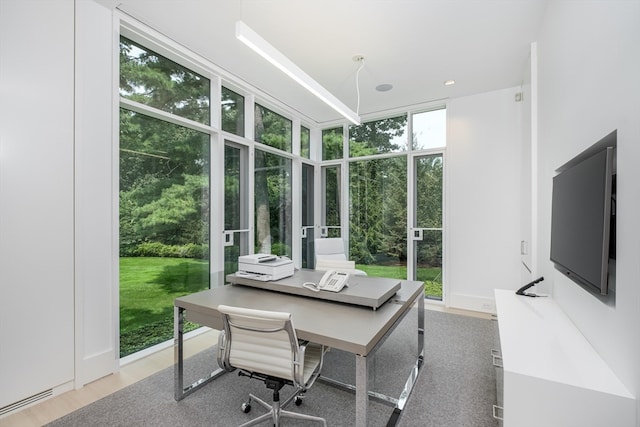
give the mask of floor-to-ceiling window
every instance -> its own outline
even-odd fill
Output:
[[[414,223],[412,239],[414,245],[413,258],[416,279],[425,282],[425,297],[433,299],[442,299],[443,295],[443,230],[443,154],[432,154],[430,155],[421,155],[414,158],[415,183],[414,192]]]
[[[413,247],[412,263],[415,279],[425,282],[425,298],[442,300],[444,292],[443,286],[444,280],[443,260],[444,250],[444,151],[446,145],[446,108],[437,108],[412,114],[412,151],[414,152],[412,165],[414,178],[412,216],[413,220],[412,239]]]
[[[292,160],[275,150],[270,150],[255,148],[254,161],[255,253],[269,253],[292,257]],[[255,137],[256,141],[284,152],[292,152],[292,121],[256,103],[255,108]]]
[[[407,279],[407,246],[406,241],[407,219],[407,166],[406,155],[350,162],[349,169],[350,212],[349,219],[349,255],[359,268],[371,275]]]
[[[224,149],[224,229],[223,234],[224,256],[224,276],[237,271],[238,257],[249,253],[249,165],[249,147],[245,144],[227,140]],[[239,137],[245,137],[245,97],[222,85],[221,90],[221,124],[222,130]]]
[[[338,236],[346,232],[349,237],[349,258],[355,261],[358,268],[370,275],[420,280],[425,282],[425,297],[442,300],[443,290],[444,223],[443,219],[444,193],[444,150],[446,146],[446,108],[438,108],[369,121],[357,126],[349,126],[346,139],[342,127],[323,130],[323,163],[322,167],[323,201],[323,220],[327,234],[331,234],[333,224],[337,224]],[[348,229],[340,228],[340,210],[342,182],[341,169],[344,165],[348,168]],[[348,157],[343,161],[344,147],[345,141],[348,145]]]
[[[341,219],[342,199],[342,169],[341,164],[332,164],[330,165],[322,166],[321,177],[322,192],[323,198],[321,217],[321,236],[316,237],[342,237]],[[343,126],[322,130],[322,160],[338,160],[343,158]]]
[[[123,37],[120,41],[120,122],[119,155],[120,303],[120,355],[125,356],[145,348],[171,339],[173,335],[173,301],[176,297],[195,292],[209,287],[210,201],[210,134],[202,130],[210,123],[210,80],[134,42]],[[203,124],[202,129],[191,122]]]
[[[301,191],[302,195],[301,204],[301,223],[302,227],[301,238],[301,249],[302,253],[301,264],[301,268],[306,268],[313,269],[315,265],[315,255],[313,243],[315,236],[314,218],[315,214],[314,192],[314,164],[304,163],[302,164]]]
[[[405,153],[407,149],[407,115],[403,115],[364,123],[358,126],[349,126],[349,257],[370,275],[407,279],[407,158]]]
[[[238,257],[249,253],[249,231],[248,169],[248,147],[228,141],[225,144],[224,167],[224,271],[225,276],[237,271],[238,263]]]

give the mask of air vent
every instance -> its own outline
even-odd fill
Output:
[[[0,408],[0,417],[4,415],[8,414],[21,408],[29,405],[44,399],[53,395],[53,389],[49,389],[39,393],[26,398],[8,405]]]

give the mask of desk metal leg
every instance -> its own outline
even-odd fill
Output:
[[[355,371],[356,375],[356,391],[355,395],[356,403],[356,427],[367,427],[368,403],[369,398],[368,393],[368,359],[366,356],[356,355]]]
[[[368,390],[368,364],[370,357],[360,355],[356,355],[356,379],[355,386],[322,376],[318,380],[344,390],[355,392],[356,408],[356,426],[366,426],[368,419],[368,399],[372,398],[382,403],[395,406],[394,410],[387,424],[387,427],[395,426],[417,381],[419,372],[423,365],[424,359],[425,316],[424,305],[424,297],[420,294],[416,299],[417,301],[418,321],[417,328],[418,352],[416,361],[412,367],[403,390],[398,399]],[[395,328],[395,327],[390,330],[390,334]],[[369,356],[373,356],[372,352]]]
[[[184,355],[184,341],[183,337],[184,309],[179,307],[174,307],[174,397],[177,402],[183,398],[183,383]]]
[[[184,388],[184,308],[175,306],[174,309],[174,397],[177,402],[203,386],[226,372],[223,369],[219,368],[207,376]]]
[[[426,326],[425,321],[425,317],[424,296],[420,295],[418,298],[418,353],[418,362],[421,366],[424,359],[424,341]]]
[[[418,337],[418,356],[416,361],[405,384],[405,386],[399,398],[398,398],[396,407],[394,411],[393,421],[387,425],[395,425],[397,419],[402,411],[417,381],[418,375],[424,360],[424,345],[425,323],[424,299],[421,295],[418,299]]]

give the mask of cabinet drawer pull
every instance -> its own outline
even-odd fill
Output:
[[[493,405],[493,417],[498,420],[503,421],[504,421],[504,411],[503,407],[495,405]]]
[[[499,368],[503,368],[502,357],[498,355],[493,354],[492,356],[492,360],[493,366]]]

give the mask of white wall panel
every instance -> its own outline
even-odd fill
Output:
[[[73,165],[74,4],[72,0],[25,1],[20,0],[1,0],[0,5],[0,294],[0,407],[73,380],[74,315],[73,224]]]
[[[112,11],[92,1],[78,1],[76,8],[76,172],[75,180],[76,244],[76,308],[77,312],[76,351],[76,387],[80,386],[117,370],[119,365],[118,338],[118,306],[117,189],[117,175],[114,170],[118,164],[114,157],[114,123],[118,123],[117,112],[113,102],[114,92],[117,83],[114,70],[114,50],[117,39],[112,20]]]
[[[538,46],[539,66],[539,211],[539,259],[546,276],[553,281],[553,295],[563,309],[600,355],[636,397],[640,391],[640,339],[636,326],[640,324],[640,246],[638,237],[640,233],[640,169],[637,164],[640,157],[640,56],[638,45],[640,39],[640,1],[576,2],[549,2]],[[555,270],[549,260],[551,196],[554,170],[615,129],[617,129],[617,268],[615,306],[604,304]]]
[[[447,290],[447,305],[482,311],[494,311],[493,288],[517,289],[520,282],[520,158],[521,152],[520,103],[515,102],[515,94],[520,88],[510,88],[503,90],[450,100],[447,113],[448,126],[447,145]]]

